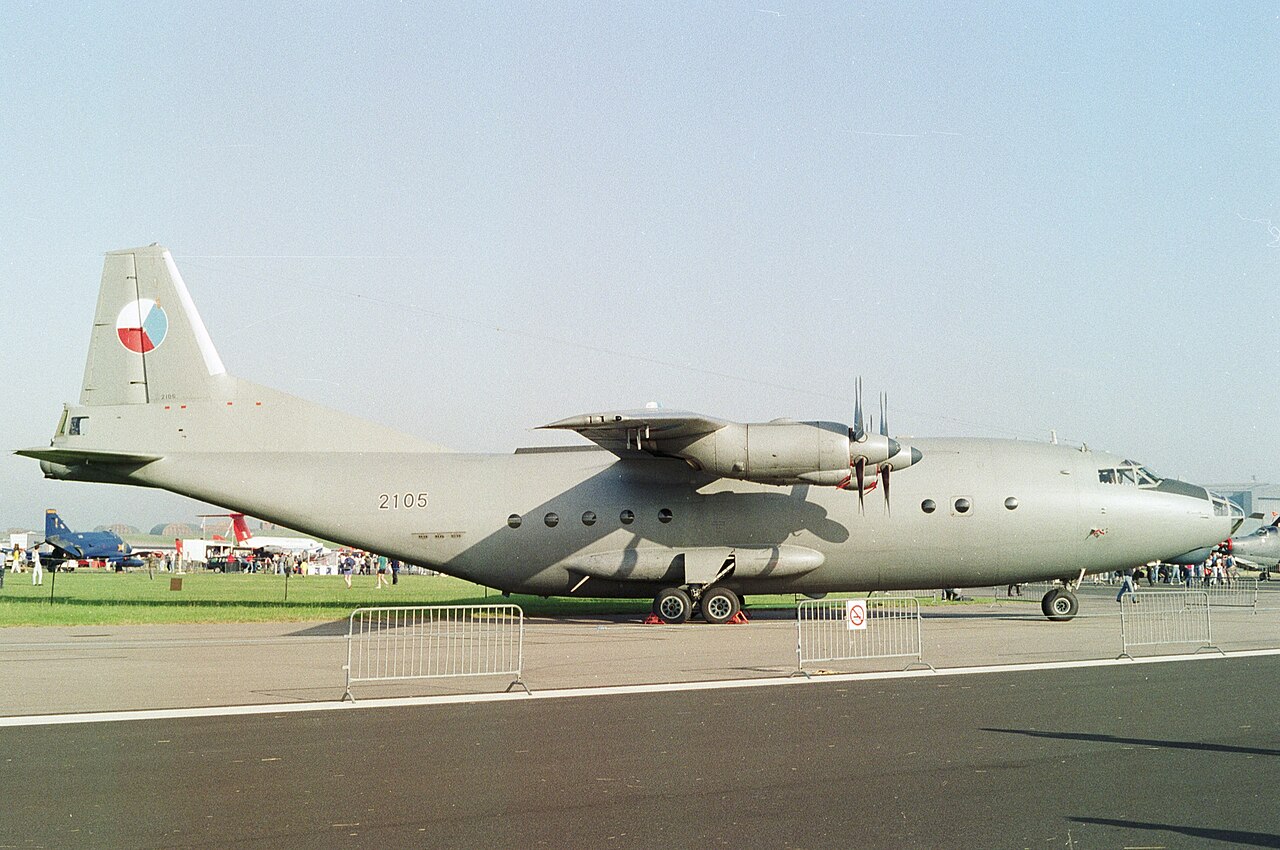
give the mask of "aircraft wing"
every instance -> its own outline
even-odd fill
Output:
[[[71,540],[60,535],[46,538],[45,542],[51,546],[56,550],[63,553],[67,556],[73,558],[80,558],[84,557],[84,550],[79,544]]]
[[[731,423],[726,421],[684,411],[655,409],[611,411],[573,416],[541,427],[545,429],[573,430],[605,449],[621,456],[628,456],[646,452],[640,449],[640,439],[650,442],[691,439],[715,432]]]

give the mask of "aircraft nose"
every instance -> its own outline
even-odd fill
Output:
[[[1203,487],[1174,479],[1162,479],[1155,489],[1159,492],[1177,496],[1189,497],[1198,503],[1197,512],[1211,521],[1211,534],[1217,534],[1217,540],[1202,542],[1200,546],[1215,546],[1235,533],[1244,520],[1243,510],[1226,498]]]

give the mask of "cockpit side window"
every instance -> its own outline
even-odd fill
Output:
[[[1154,487],[1160,485],[1161,479],[1149,470],[1136,464],[1128,463],[1126,465],[1112,469],[1099,469],[1099,482],[1106,484],[1118,484],[1137,485],[1143,487]]]

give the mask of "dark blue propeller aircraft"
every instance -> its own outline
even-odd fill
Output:
[[[110,531],[72,532],[54,508],[46,510],[45,529],[45,541],[53,550],[50,560],[56,561],[106,560],[113,565],[126,566],[143,566],[143,560],[133,556],[133,550],[120,536]]]

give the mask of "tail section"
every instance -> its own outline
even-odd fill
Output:
[[[45,538],[47,539],[62,535],[69,535],[72,533],[70,529],[60,517],[55,509],[47,509],[45,520]]]
[[[244,513],[233,513],[229,515],[232,521],[234,536],[235,540],[238,545],[242,545],[252,537],[247,525]]]
[[[111,252],[105,260],[79,405],[66,406],[50,446],[24,449],[18,453],[41,460],[46,477],[172,487],[176,485],[138,472],[162,459],[178,453],[331,452],[429,452],[441,449],[416,437],[229,375],[169,251],[159,245]],[[191,482],[182,482],[185,493]]]
[[[86,406],[144,404],[166,399],[207,399],[217,395],[217,382],[227,372],[168,249],[156,245],[110,253],[106,256],[80,403]]]

